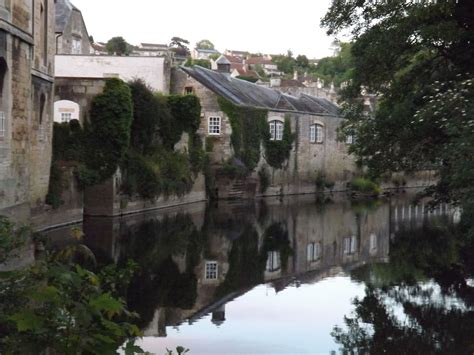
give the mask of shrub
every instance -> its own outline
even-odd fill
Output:
[[[353,180],[352,179],[351,186],[352,190],[357,191],[364,193],[377,194],[381,192],[379,185],[372,181],[368,179],[362,178],[357,178]]]

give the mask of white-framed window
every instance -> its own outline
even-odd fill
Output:
[[[0,138],[4,138],[6,135],[6,117],[4,112],[2,111],[0,111]]]
[[[72,39],[72,54],[81,54],[82,52],[82,43],[80,39],[74,39],[76,38]]]
[[[307,246],[307,261],[312,262],[319,260],[321,257],[321,243],[319,242],[316,243],[312,242],[314,243],[309,243]]]
[[[350,236],[352,237],[348,237],[344,238],[344,254],[346,254],[347,255],[356,253],[357,249],[357,237],[355,236]]]
[[[370,236],[370,250],[371,252],[375,252],[377,249],[377,235],[375,233],[371,233]]]
[[[279,270],[281,266],[280,253],[279,251],[268,251],[267,256],[266,271],[271,272],[273,272]]]
[[[354,142],[354,137],[351,133],[350,135],[347,135],[346,138],[346,144],[353,144]]]
[[[61,112],[61,121],[62,123],[69,122],[72,118],[72,113],[67,113],[63,112],[62,114]]]
[[[221,133],[221,117],[216,116],[212,116],[208,118],[208,131],[209,135],[220,135]]]
[[[273,120],[274,121],[270,121],[269,125],[270,129],[270,139],[273,140],[282,140],[283,138],[284,125],[281,121]]]
[[[324,139],[324,133],[323,126],[319,124],[314,124],[310,126],[310,142],[313,143],[323,143]]]
[[[208,280],[216,280],[218,277],[218,265],[217,261],[206,261],[205,266],[205,279]]]

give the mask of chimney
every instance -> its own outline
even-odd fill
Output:
[[[281,85],[281,78],[270,78],[270,87],[280,87]]]
[[[217,67],[217,71],[219,72],[226,73],[230,73],[231,69],[231,64],[227,58],[225,56],[221,55],[216,61]]]

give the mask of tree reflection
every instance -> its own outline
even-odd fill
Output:
[[[447,227],[443,228],[424,227],[416,231],[401,231],[390,244],[390,262],[362,268],[353,272],[352,277],[367,283],[365,297],[354,301],[355,311],[344,320],[346,327],[335,327],[332,335],[345,352],[394,353],[406,353],[427,354],[436,353],[471,354],[474,350],[474,312],[473,308],[474,288],[466,281],[473,276],[473,257],[474,243],[457,231]]]

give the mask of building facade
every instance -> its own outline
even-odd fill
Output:
[[[357,172],[353,159],[347,152],[348,143],[337,140],[337,130],[343,120],[338,114],[338,107],[326,99],[303,94],[297,97],[231,77],[230,73],[210,70],[196,66],[192,68],[182,67],[183,75],[177,75],[172,91],[177,94],[193,93],[199,97],[202,107],[201,124],[198,132],[205,141],[210,138],[213,142],[212,149],[209,153],[212,164],[217,167],[235,157],[231,142],[232,130],[230,120],[219,105],[218,98],[222,97],[238,106],[258,108],[267,110],[268,127],[272,140],[282,140],[285,118],[290,121],[291,129],[296,138],[291,149],[289,158],[281,169],[272,168],[266,161],[263,150],[257,167],[247,180],[254,180],[256,184],[251,191],[247,191],[248,197],[255,196],[258,190],[258,171],[265,168],[270,174],[270,185],[265,194],[284,194],[313,193],[318,189],[317,181],[322,178],[336,190],[346,190],[347,183],[351,181]],[[221,184],[219,188],[219,198],[228,198],[233,186],[226,187]]]
[[[42,208],[48,190],[51,156],[52,130],[53,113],[52,113],[55,36],[54,0],[42,0],[38,1],[28,0],[21,1],[1,0],[0,5],[0,95],[0,214],[10,215],[19,220],[24,220],[30,216],[31,211]]]
[[[56,0],[56,10],[55,19],[56,23],[55,27],[56,37],[56,54],[82,54],[84,55],[91,54],[93,51],[86,26],[82,15],[81,11],[68,0]]]

